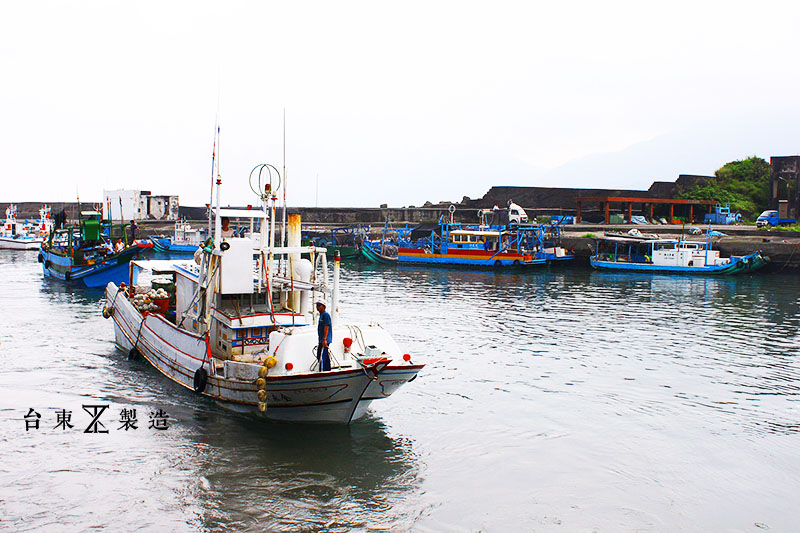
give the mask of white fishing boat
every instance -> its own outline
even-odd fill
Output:
[[[388,397],[406,382],[413,380],[424,365],[413,363],[380,324],[342,324],[338,317],[339,259],[335,258],[330,281],[325,248],[300,245],[300,215],[290,216],[286,230],[276,237],[275,208],[277,197],[271,183],[259,183],[263,210],[252,210],[252,216],[269,222],[260,224],[260,246],[254,250],[252,237],[222,237],[219,204],[221,180],[217,179],[216,224],[214,238],[193,260],[132,261],[129,285],[107,284],[104,316],[113,319],[117,344],[133,357],[141,356],[165,376],[187,388],[237,410],[259,413],[267,419],[286,421],[348,423],[363,415],[372,401]],[[316,355],[318,314],[311,303],[321,300],[328,302],[332,321],[331,370],[321,371]],[[143,270],[157,276],[147,283]]]
[[[27,220],[21,221],[17,220],[17,205],[11,204],[5,209],[5,218],[0,229],[0,249],[25,250],[37,250],[48,236],[53,226],[50,208],[46,205],[39,210],[39,219],[33,221]]]

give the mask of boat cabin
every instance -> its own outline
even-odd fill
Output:
[[[652,243],[652,250],[651,255],[653,264],[657,265],[674,266],[707,266],[723,264],[729,260],[720,258],[720,252],[717,250],[710,250],[706,243],[699,242],[679,241],[668,242],[658,241]]]
[[[315,289],[313,260],[327,272],[327,266],[324,255],[311,254],[312,259],[300,257],[299,248],[297,254],[287,254],[285,249],[279,249],[273,260],[253,250],[253,239],[246,237],[224,238],[224,252],[219,256],[205,255],[212,262],[208,267],[211,275],[202,280],[202,267],[194,260],[177,261],[167,260],[131,261],[130,289],[136,294],[152,295],[155,289],[167,287],[169,302],[161,301],[158,308],[147,302],[152,307],[139,309],[160,315],[180,328],[197,335],[208,334],[210,347],[216,359],[244,362],[262,362],[269,354],[270,334],[282,327],[304,326],[314,323],[312,300],[321,296],[321,291]],[[266,271],[271,270],[271,284],[267,283]],[[210,283],[215,285],[213,292],[204,290]]]
[[[462,249],[480,249],[488,251],[498,251],[501,247],[506,248],[510,245],[512,241],[516,242],[516,232],[506,231],[470,230],[464,229],[449,231],[450,241],[449,248]]]

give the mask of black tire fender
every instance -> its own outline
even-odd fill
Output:
[[[208,375],[204,368],[200,367],[195,371],[193,384],[195,392],[200,393],[204,392],[207,384]]]
[[[40,253],[39,252],[37,260],[39,263],[43,263],[44,261],[43,255]]]

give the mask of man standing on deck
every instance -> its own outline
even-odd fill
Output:
[[[318,344],[317,355],[320,371],[331,371],[329,352],[329,345],[332,341],[332,323],[330,314],[326,310],[326,304],[321,301],[317,301],[316,306],[319,313],[318,330]]]

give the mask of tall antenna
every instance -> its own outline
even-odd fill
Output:
[[[208,221],[208,229],[207,236],[212,236],[212,221],[211,208],[213,204],[214,195],[215,173],[215,164],[218,165],[217,157],[217,145],[219,138],[220,129],[219,122],[220,94],[221,90],[220,85],[220,81],[219,64],[218,67],[218,93],[217,110],[215,120],[214,134],[212,154],[211,177],[209,202],[207,211]]]
[[[215,166],[216,160],[217,140],[219,136],[218,113],[215,122],[212,155],[211,175],[210,194],[207,213],[208,219],[208,231],[207,235],[211,237],[212,233],[211,220],[212,220],[211,213],[211,207],[213,204],[213,192],[214,188]]]
[[[283,112],[283,215],[281,237],[282,246],[288,246],[286,229],[287,221],[287,183],[288,181],[286,171],[286,111],[284,107]]]

